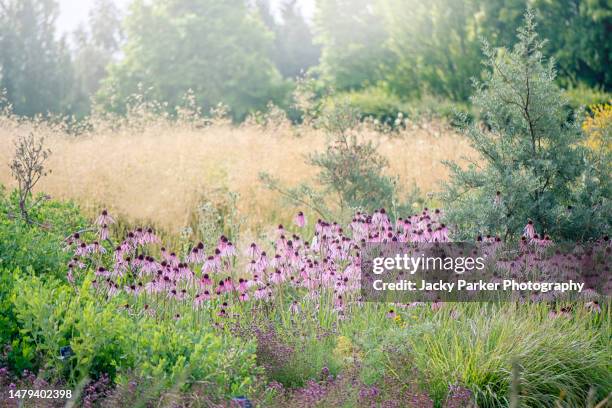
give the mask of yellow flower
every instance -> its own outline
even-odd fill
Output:
[[[406,326],[406,322],[404,322],[401,316],[402,315],[397,314],[393,319],[397,326],[403,328],[407,327]]]
[[[595,151],[602,149],[606,152],[612,151],[612,100],[610,103],[597,105],[593,105],[590,107],[593,115],[586,118],[582,125],[583,130],[587,136],[586,146]]]

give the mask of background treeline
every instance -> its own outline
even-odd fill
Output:
[[[307,22],[295,0],[287,0],[274,12],[267,0],[133,0],[124,17],[111,0],[97,0],[87,22],[73,33],[59,36],[56,25],[59,10],[56,0],[0,0],[0,89],[5,90],[4,100],[11,104],[15,113],[30,116],[47,112],[83,116],[95,106],[106,111],[124,112],[134,96],[167,103],[161,107],[171,111],[185,102],[186,92],[192,90],[192,100],[205,111],[221,103],[229,106],[235,118],[240,120],[249,112],[265,109],[269,101],[289,111],[296,77],[307,74],[316,80],[315,93],[327,96],[332,88],[337,96],[346,97],[364,113],[383,118],[406,110],[406,106],[434,100],[434,104],[467,103],[471,91],[471,78],[480,76],[483,37],[493,46],[512,46],[526,6],[533,7],[541,36],[548,39],[545,52],[555,58],[559,82],[581,104],[608,98],[612,83],[611,54],[612,9],[608,0],[349,0],[317,0],[314,19]]]

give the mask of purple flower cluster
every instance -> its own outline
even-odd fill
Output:
[[[302,301],[319,301],[322,293],[331,293],[331,305],[341,319],[347,306],[360,301],[360,251],[366,243],[408,242],[412,243],[449,242],[449,229],[442,221],[442,211],[425,209],[422,213],[392,221],[385,210],[381,209],[370,215],[358,212],[346,228],[335,222],[317,221],[314,226],[314,235],[308,239],[279,225],[272,240],[271,251],[255,243],[250,244],[241,255],[235,245],[226,236],[221,236],[213,248],[206,248],[201,241],[183,255],[166,249],[151,228],[138,228],[130,232],[116,245],[112,245],[109,226],[115,222],[105,209],[97,220],[98,239],[87,243],[78,232],[67,240],[67,248],[75,253],[68,267],[68,279],[74,282],[76,270],[94,268],[96,277],[92,283],[97,293],[111,297],[123,292],[142,302],[144,313],[155,314],[146,299],[154,298],[158,303],[169,301],[191,306],[194,310],[208,308],[213,299],[217,317],[231,316],[228,310],[232,303],[249,302],[264,303],[274,300],[279,288],[288,286],[296,289],[298,299],[292,299],[288,307],[292,315],[300,314]],[[588,249],[577,247],[571,253],[551,252],[552,240],[547,236],[539,237],[532,222],[527,222],[518,250],[508,256],[499,237],[489,236],[476,238],[487,255],[496,255],[496,268],[509,276],[524,275],[533,270],[542,271],[561,279],[578,278],[581,272],[595,270],[594,279],[608,275],[603,291],[612,289],[612,278],[609,273],[609,260],[602,263],[600,253],[609,254],[612,247],[607,237]],[[306,225],[305,215],[299,212],[294,221],[295,227],[298,231]],[[587,281],[587,288],[593,292],[595,286]],[[172,315],[178,319],[180,314]]]

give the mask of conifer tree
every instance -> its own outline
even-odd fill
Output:
[[[532,220],[538,232],[573,238],[594,235],[600,232],[592,226],[586,231],[587,218],[601,215],[605,196],[596,202],[578,199],[588,183],[588,164],[582,144],[583,135],[579,116],[569,117],[562,91],[555,83],[554,61],[545,59],[542,52],[544,42],[538,39],[533,14],[529,9],[525,15],[525,23],[518,31],[518,41],[511,51],[505,49],[495,50],[485,42],[483,49],[488,69],[482,82],[475,82],[475,94],[472,98],[474,104],[481,112],[485,125],[477,123],[469,124],[465,121],[464,132],[481,158],[473,161],[465,168],[456,163],[448,163],[452,173],[451,180],[442,196],[447,212],[448,222],[455,225],[460,236],[472,238],[479,234],[499,234],[506,237],[519,235],[528,220]],[[598,229],[607,228],[603,220]]]

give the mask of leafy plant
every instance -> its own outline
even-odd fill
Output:
[[[584,150],[579,144],[583,139],[579,118],[567,118],[565,107],[566,102],[559,87],[555,83],[554,61],[546,62],[542,53],[543,43],[538,38],[532,11],[528,10],[525,16],[525,25],[518,30],[518,42],[512,51],[491,49],[485,42],[486,65],[492,70],[487,72],[484,82],[475,84],[476,93],[472,100],[487,125],[465,123],[464,132],[481,156],[481,162],[473,162],[465,169],[454,163],[448,163],[452,173],[452,181],[448,183],[442,197],[447,213],[447,220],[456,226],[461,237],[473,237],[479,234],[497,233],[507,237],[520,233],[526,219],[531,219],[540,231],[568,238],[598,236],[609,223],[601,222],[596,229],[589,221],[594,215],[609,218],[610,212],[605,211],[608,199],[603,194],[596,194],[596,200],[580,201],[580,191],[591,192],[597,182],[588,176]]]
[[[324,217],[334,214],[342,218],[356,210],[372,211],[382,206],[393,212],[399,209],[396,187],[397,179],[386,175],[385,170],[388,166],[388,160],[380,154],[374,141],[365,139],[359,134],[358,129],[361,123],[361,113],[347,101],[340,103],[329,103],[315,122],[315,126],[323,130],[327,136],[327,143],[324,151],[308,155],[307,162],[319,169],[318,180],[324,191],[319,191],[315,188],[305,184],[293,189],[284,189],[276,179],[267,174],[260,174],[260,179],[269,188],[279,192],[295,203],[306,205]],[[324,199],[331,195],[331,199]]]
[[[19,193],[15,191],[8,195],[0,185],[0,266],[8,270],[32,268],[37,274],[51,274],[59,277],[64,275],[65,267],[71,256],[62,250],[62,244],[65,238],[75,231],[82,230],[87,223],[76,205],[70,202],[51,201],[47,195],[39,195],[34,206],[30,206],[28,211],[29,223],[19,216]]]
[[[463,383],[472,390],[478,402],[478,406],[489,407],[508,404],[513,374],[513,366],[518,364],[519,370],[516,380],[521,391],[518,396],[521,406],[553,406],[560,397],[569,406],[582,406],[592,391],[599,401],[604,398],[612,383],[604,339],[590,326],[592,320],[584,314],[571,318],[549,319],[545,305],[505,305],[485,311],[483,305],[469,304],[459,308],[459,317],[448,313],[440,313],[430,317],[429,322],[410,329],[406,342],[412,350],[416,366],[423,374],[433,395],[440,399],[446,394],[449,385],[455,382]]]

